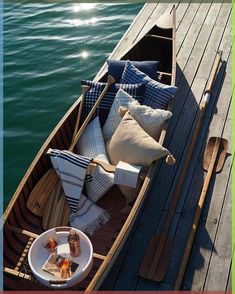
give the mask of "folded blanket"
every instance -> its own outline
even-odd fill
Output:
[[[110,218],[110,216],[108,212],[98,206],[85,196],[82,193],[80,197],[78,210],[77,212],[72,214],[70,218],[70,222],[71,226],[76,228],[91,235],[93,234],[95,230],[99,228],[101,224],[104,224],[108,222]]]
[[[79,199],[83,188],[84,182],[86,176],[87,168],[91,160],[84,156],[78,155],[68,151],[64,150],[63,151],[55,149],[49,149],[47,153],[50,155],[53,166],[55,169],[61,180],[65,195],[71,209],[71,212],[74,213],[77,211]]]
[[[54,168],[61,180],[65,195],[70,207],[72,213],[70,217],[70,225],[83,231],[91,235],[92,235],[95,230],[100,227],[100,224],[104,224],[108,222],[110,217],[109,213],[95,204],[85,196],[81,193],[83,188],[84,180],[89,180],[89,176],[86,176],[87,168],[91,160],[87,157],[75,154],[71,152],[65,150],[63,151],[55,149],[49,149],[47,153],[50,155],[52,163]]]

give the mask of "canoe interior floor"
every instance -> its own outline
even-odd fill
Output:
[[[128,215],[120,213],[120,212],[126,205],[125,199],[117,187],[113,187],[99,200],[97,204],[110,213],[110,219],[108,223],[100,226],[90,238],[93,245],[94,252],[98,257],[94,256],[94,260],[92,269],[88,277],[76,286],[69,289],[82,290],[86,288],[100,266],[103,260],[98,256],[100,255],[105,257],[108,253],[113,243],[121,229]],[[6,290],[16,289],[29,290],[49,290],[37,282],[33,277],[27,261],[28,251],[34,239],[33,238],[14,231],[12,231],[5,227],[4,232],[4,253],[5,269],[9,269],[13,270],[13,273],[4,274],[4,284],[9,286]],[[30,231],[30,227],[32,233],[38,234],[42,233],[43,230],[41,226],[41,219],[31,213],[28,211],[24,216],[24,220],[23,224],[29,224],[24,226],[20,222],[8,223],[12,226]],[[33,232],[31,227],[35,228]],[[28,282],[30,278],[32,282]]]

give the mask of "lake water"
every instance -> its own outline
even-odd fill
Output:
[[[30,163],[49,134],[64,114],[80,94],[80,79],[92,79],[110,54],[128,27],[142,7],[142,3],[134,4],[81,4],[38,4],[24,4],[4,3],[4,10],[4,137],[4,205],[6,206]]]

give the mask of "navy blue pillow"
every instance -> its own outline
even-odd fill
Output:
[[[101,126],[105,123],[107,117],[117,92],[121,88],[141,103],[143,99],[145,91],[145,84],[141,83],[142,84],[118,84],[114,83],[116,84],[112,84],[106,93],[98,107],[92,119],[94,119],[99,114]],[[82,114],[82,121],[84,121],[87,116],[107,83],[95,82],[87,80],[82,80],[80,84],[90,86],[90,90],[86,93],[86,97],[84,103]]]
[[[163,108],[163,109],[167,108],[167,106],[169,102],[177,92],[178,88],[173,86],[163,84],[150,78],[150,77],[146,75],[135,67],[132,62],[128,61],[127,62],[121,79],[121,83],[126,84],[147,83],[145,89],[143,104],[151,107],[155,109],[158,108]]]
[[[157,71],[159,63],[158,61],[131,61],[139,70],[146,74],[151,78],[155,80],[157,80]],[[115,60],[109,59],[107,60],[108,68],[108,74],[113,76],[114,77],[116,82],[119,83],[124,69],[126,64],[126,60]]]

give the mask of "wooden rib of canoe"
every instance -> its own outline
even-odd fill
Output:
[[[72,137],[74,126],[80,103],[79,98],[61,120],[45,142],[27,171],[11,200],[4,214],[4,290],[49,290],[37,282],[33,276],[27,263],[27,254],[30,246],[37,235],[43,232],[42,223],[42,218],[36,216],[27,209],[26,203],[29,196],[30,192],[39,180],[51,166],[50,159],[45,155],[45,151],[49,148],[67,149]],[[102,225],[94,234],[91,238],[94,250],[94,264],[90,273],[84,281],[72,288],[74,290],[91,291],[99,288],[117,258],[119,253],[123,246],[135,222],[148,193],[156,168],[158,162],[154,162],[150,167],[135,201],[129,214],[123,214],[121,211],[125,205],[125,199],[116,186],[109,191],[98,201],[98,205],[111,212],[111,219],[106,225]],[[175,85],[176,60],[175,55],[175,7],[156,18],[150,18],[142,13],[146,7],[144,7],[131,26],[112,53],[110,58],[114,59],[145,60],[160,60],[159,76],[164,84]],[[101,81],[107,72],[106,63],[101,69],[95,78],[95,81]],[[167,122],[163,127],[159,142],[163,144],[167,128]],[[152,2],[145,5],[152,5],[155,7]],[[135,38],[132,37],[135,30]],[[170,103],[167,109],[171,109]],[[108,196],[112,193],[112,197]]]

